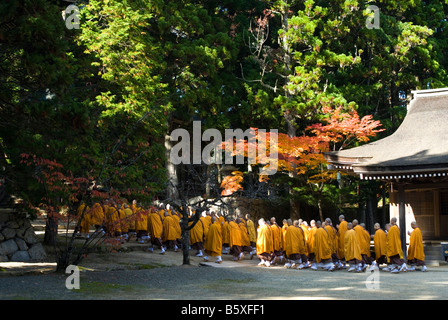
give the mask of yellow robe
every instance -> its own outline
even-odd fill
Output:
[[[220,221],[215,221],[210,227],[208,231],[207,236],[205,239],[204,248],[207,254],[211,256],[221,256],[222,246],[222,227]]]
[[[328,232],[329,236],[331,251],[331,253],[337,255],[338,251],[338,245],[337,230],[333,227],[329,225],[327,225],[326,227],[325,225],[325,230]]]
[[[364,241],[365,249],[367,257],[371,257],[370,245],[371,239],[370,235],[368,231],[364,229],[363,231]]]
[[[163,219],[161,215],[157,212],[151,212],[148,218],[149,222],[148,224],[149,230],[149,232],[152,238],[160,238],[162,237],[163,229]]]
[[[250,246],[250,240],[248,231],[244,222],[240,222],[239,225],[241,233],[242,245],[243,246]]]
[[[347,221],[343,220],[339,225],[338,232],[338,255],[339,259],[343,259],[345,254],[345,248],[344,250],[345,242],[345,233],[347,230]]]
[[[309,231],[308,235],[308,239],[307,243],[308,249],[309,254],[314,253],[315,253],[314,243],[314,239],[317,229],[316,227],[312,227]]]
[[[118,209],[119,224],[120,226],[121,232],[125,233],[129,231],[128,225],[126,219],[126,215],[125,211],[123,207],[122,207]]]
[[[176,233],[177,239],[181,239],[181,232],[182,234],[180,223],[180,218],[179,213],[178,215],[177,213],[172,215],[173,218],[176,222],[175,226],[176,228]]]
[[[292,255],[293,254],[305,254],[306,252],[306,248],[304,235],[303,231],[299,228],[294,226],[289,226],[286,228],[285,235],[285,248],[286,256],[288,257]]]
[[[190,228],[190,234],[189,241],[190,245],[197,243],[203,243],[204,239],[204,229],[202,221],[199,219],[195,225],[191,230]],[[189,225],[192,225],[193,223],[194,222],[190,222]]]
[[[348,261],[355,259],[360,260],[362,260],[361,253],[361,249],[359,244],[357,235],[355,230],[351,229],[352,230],[347,230],[344,235],[344,252],[345,260]]]
[[[257,239],[256,231],[254,223],[252,220],[248,219],[246,223],[248,232],[249,234],[249,238],[250,242],[256,243]]]
[[[177,239],[176,222],[176,221],[173,217],[168,215],[169,216],[166,216],[163,222],[163,228],[162,241],[164,242],[168,241],[175,240]]]
[[[423,261],[425,260],[425,256],[424,252],[422,234],[420,228],[415,228],[412,232],[410,236],[410,243],[408,249],[407,259],[410,260],[417,259]]]
[[[87,208],[86,207],[85,202],[78,207],[77,213],[78,219],[82,219],[80,218],[83,217],[81,222],[80,225],[80,232],[83,233],[89,233],[90,227],[91,225],[90,208],[88,205]],[[86,208],[85,211],[84,210],[85,207]],[[84,216],[83,213],[84,212]]]
[[[204,217],[200,217],[200,219],[202,223],[204,231],[204,238],[205,238],[208,232],[211,221],[211,217],[210,216],[206,216]]]
[[[103,209],[100,203],[96,203],[92,206],[91,211],[91,223],[94,225],[102,225],[104,221],[105,217],[103,210]]]
[[[387,244],[387,238],[386,234],[382,229],[378,229],[375,233],[374,238],[374,245],[375,255],[376,259],[378,259],[382,256],[386,256],[387,250],[386,246]]]
[[[358,225],[353,228],[353,229],[356,232],[361,251],[361,254],[368,255],[368,253],[371,251],[366,249],[369,244],[366,243],[366,239],[364,231],[364,228],[359,225]]]
[[[398,226],[394,225],[395,226],[391,226],[387,234],[387,257],[391,257],[397,255],[399,255],[402,260],[403,256],[403,253],[401,245],[400,232]]]
[[[137,232],[138,231],[147,231],[148,229],[148,213],[147,211],[142,209],[143,208],[136,208],[134,212],[135,212],[136,218],[136,223],[135,223]]]
[[[273,239],[274,251],[280,251],[282,248],[282,240],[283,236],[282,235],[282,231],[280,227],[279,227],[275,224],[274,224],[270,226],[273,234]]]
[[[229,244],[230,242],[230,234],[228,221],[225,221],[222,227],[222,232],[223,244]]]
[[[229,224],[229,229],[230,233],[229,242],[231,248],[234,246],[241,246],[243,245],[241,231],[239,226],[236,222],[232,221],[230,221]]]
[[[124,215],[124,223],[126,226],[128,230],[134,230],[136,229],[135,222],[135,217],[133,212],[131,208],[129,207],[125,209],[123,209]]]
[[[331,252],[330,237],[327,231],[323,228],[317,228],[316,232],[314,236],[314,248],[316,260],[317,263],[321,262],[322,260],[326,260],[331,258]]]
[[[273,244],[273,238],[272,231],[269,225],[265,225],[260,227],[257,229],[257,235],[256,248],[257,254],[261,254],[266,253],[270,254],[273,253],[274,249]]]

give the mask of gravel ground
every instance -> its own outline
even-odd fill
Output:
[[[386,272],[364,273],[349,273],[345,270],[331,272],[321,271],[284,269],[280,266],[267,267],[257,267],[258,259],[250,260],[246,257],[242,262],[231,262],[231,256],[224,254],[224,264],[202,263],[202,258],[192,256],[190,266],[180,266],[182,259],[181,253],[168,252],[164,255],[136,250],[128,253],[121,252],[106,254],[90,254],[81,264],[80,290],[70,290],[65,287],[66,275],[51,273],[35,274],[27,272],[20,276],[10,274],[0,277],[0,299],[5,300],[23,299],[28,300],[84,300],[88,299],[99,300],[138,300],[142,299],[157,300],[220,300],[224,299],[237,300],[277,300],[303,299],[324,300],[328,299],[363,300],[391,300],[418,299],[443,300],[448,299],[448,266],[432,267],[425,273],[419,271],[397,274],[391,274]],[[375,280],[374,285],[366,286],[367,279]],[[0,267],[6,270],[8,263],[3,263]]]

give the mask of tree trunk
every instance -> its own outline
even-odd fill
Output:
[[[43,243],[46,245],[52,245],[56,246],[57,240],[58,228],[58,224],[57,220],[53,218],[51,214],[47,216],[45,230],[44,238]]]
[[[318,202],[319,216],[321,220],[322,223],[324,221],[323,214],[322,205],[322,201],[319,197]]]
[[[167,186],[167,198],[174,201],[179,199],[178,184],[178,177],[176,167],[172,162],[170,158],[170,155],[172,147],[172,143],[170,140],[170,136],[168,133],[165,137],[165,149],[166,161],[167,181],[168,185]]]

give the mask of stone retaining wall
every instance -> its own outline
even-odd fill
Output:
[[[0,211],[0,262],[6,262],[11,261],[20,262],[41,261],[46,258],[46,254],[42,244],[38,242],[33,228],[29,220],[24,213],[20,213],[8,209]]]

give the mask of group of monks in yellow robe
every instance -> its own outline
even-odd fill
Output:
[[[415,221],[411,223],[413,231],[409,232],[410,240],[407,256],[408,267],[404,261],[399,228],[394,217],[384,231],[377,222],[374,227],[375,232],[372,236],[356,219],[351,222],[346,222],[343,214],[339,218],[339,223],[335,228],[328,217],[324,222],[311,220],[309,227],[306,221],[285,219],[281,228],[273,217],[268,221],[259,219],[257,229],[249,215],[236,217],[217,215],[213,212],[205,211],[189,232],[189,247],[197,250],[196,256],[209,260],[209,256],[216,257],[216,263],[222,263],[222,254],[230,253],[235,261],[243,259],[245,253],[249,254],[251,260],[256,255],[260,261],[259,266],[269,266],[283,261],[285,267],[298,269],[309,268],[313,270],[324,269],[330,271],[347,268],[348,262],[349,271],[364,272],[370,264],[372,270],[383,263],[388,265],[381,270],[393,272],[414,271],[416,267],[422,267],[422,271],[426,271],[422,234]],[[177,252],[181,244],[181,228],[180,224],[181,214],[167,205],[151,206],[145,209],[134,200],[131,205],[124,202],[118,205],[115,201],[108,200],[95,203],[90,207],[81,202],[76,214],[80,220],[79,232],[88,236],[92,227],[97,231],[125,242],[135,235],[139,243],[151,242],[150,252],[154,252],[154,245],[159,247],[163,255],[169,247]],[[375,260],[371,255],[371,242],[373,238]],[[196,213],[192,210],[188,210],[191,217]]]
[[[79,234],[89,237],[92,226],[96,232],[116,237],[121,241],[129,240],[132,235],[136,235],[138,239],[145,239],[147,236],[147,218],[148,212],[143,207],[139,206],[135,200],[130,205],[123,201],[121,204],[111,200],[106,200],[103,202],[95,202],[90,206],[82,203],[78,206],[77,213],[77,218],[79,222]]]
[[[270,266],[276,263],[277,259],[283,255],[287,258],[284,267],[300,269],[309,268],[313,270],[323,269],[330,271],[341,269],[347,269],[348,262],[348,272],[361,272],[366,270],[370,264],[371,271],[383,263],[388,265],[382,270],[394,273],[406,271],[415,270],[415,266],[422,266],[422,271],[427,271],[424,261],[423,243],[420,230],[414,221],[412,224],[413,230],[408,251],[408,262],[412,267],[407,268],[401,249],[400,232],[396,223],[396,219],[392,218],[385,231],[381,229],[379,223],[375,224],[375,235],[370,235],[363,224],[359,224],[356,219],[351,222],[345,221],[344,215],[340,215],[337,228],[333,226],[331,219],[327,218],[323,223],[312,220],[309,227],[305,221],[297,220],[293,222],[285,219],[282,228],[283,238],[279,239],[276,233],[278,227],[273,219],[266,221],[262,218],[258,222],[256,250],[261,266]],[[373,238],[375,259],[371,256],[371,242]]]

